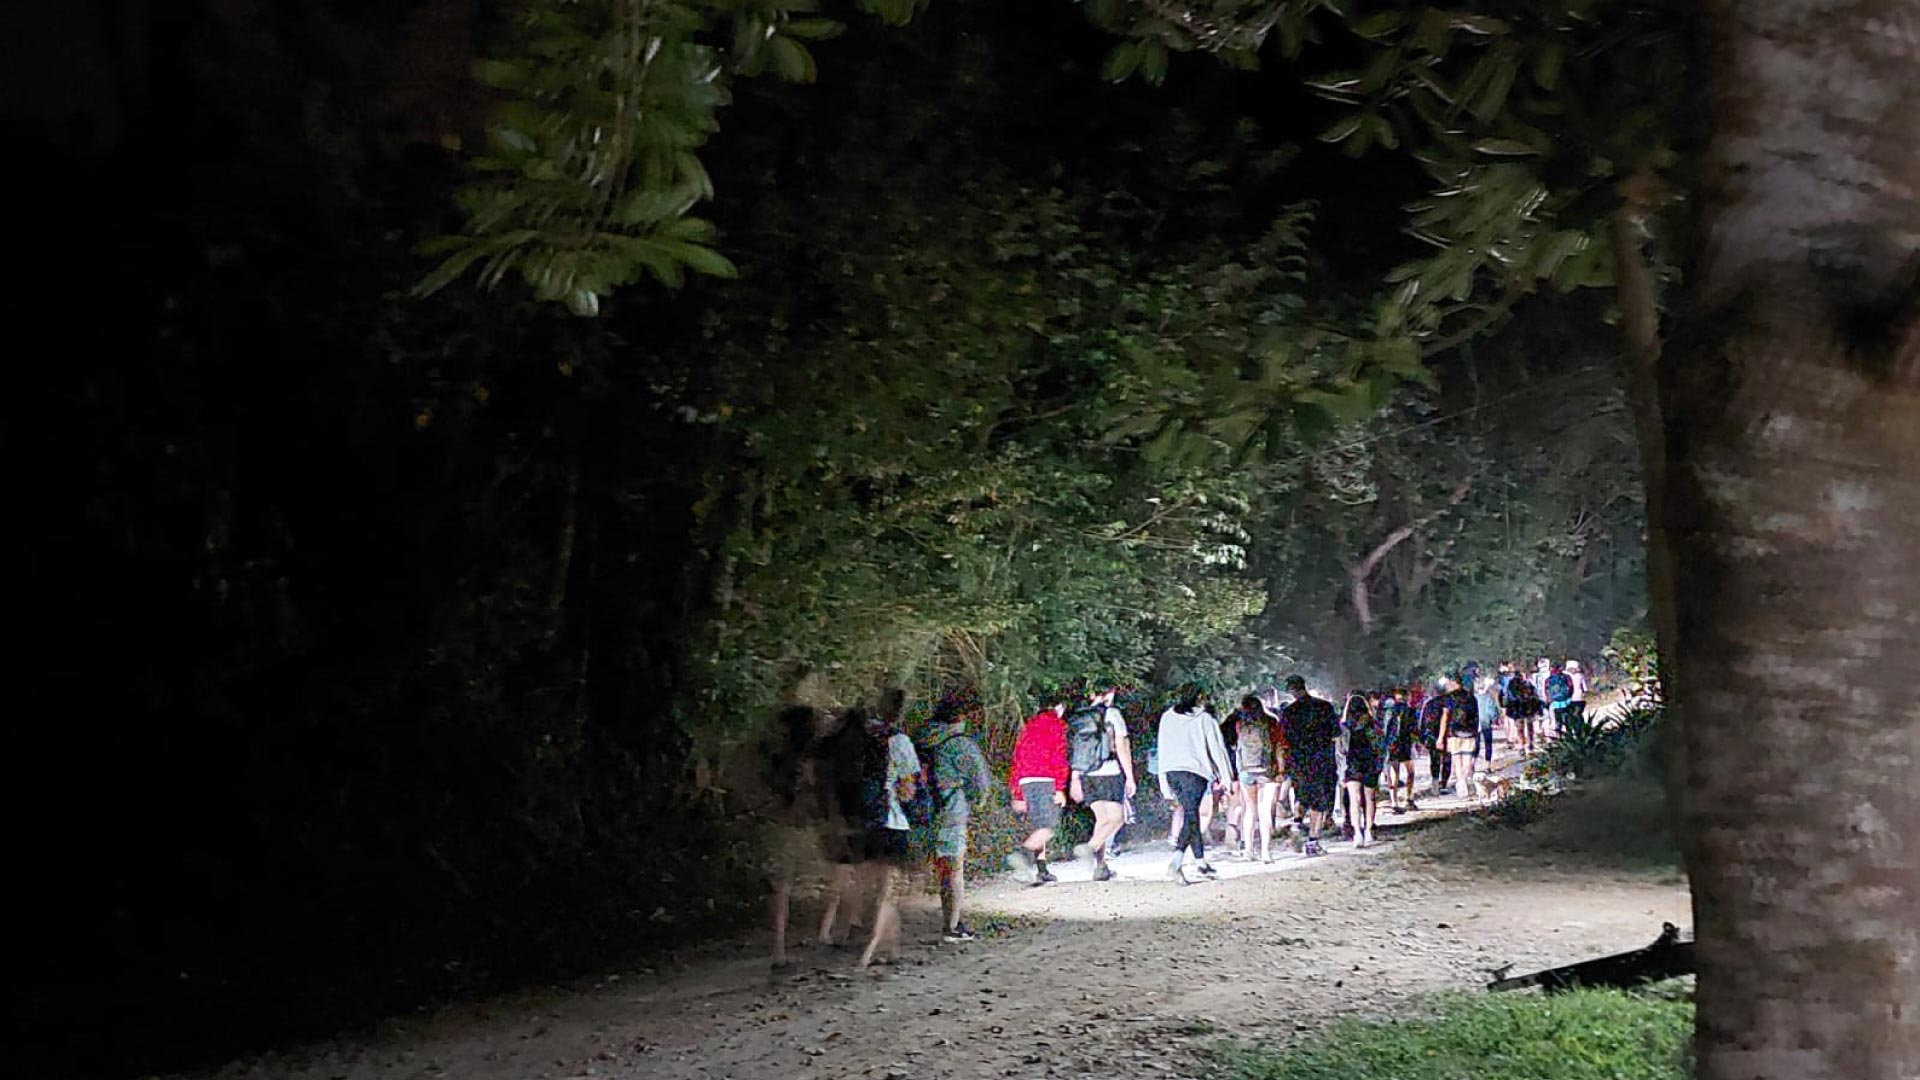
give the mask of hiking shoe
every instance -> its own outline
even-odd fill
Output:
[[[1039,870],[1037,863],[1032,854],[1024,848],[1016,848],[1006,856],[1006,864],[1019,879],[1030,884],[1036,883]]]
[[[1205,877],[1211,879],[1217,879],[1218,874],[1215,868],[1208,862],[1202,861],[1196,867],[1197,871]]]
[[[1103,864],[1096,871],[1092,880],[1099,882],[1103,882],[1113,880],[1118,877],[1117,873],[1113,871],[1111,867]]]
[[[963,943],[978,940],[978,935],[970,929],[962,925],[944,933],[943,940],[948,943]]]
[[[1033,884],[1037,886],[1054,883],[1058,880],[1044,865],[1039,865]]]
[[[1303,850],[1303,854],[1310,857],[1321,856],[1326,853],[1319,840],[1308,840]]]

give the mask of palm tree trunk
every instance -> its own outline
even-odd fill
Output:
[[[1712,0],[1707,6],[1712,102],[1703,245],[1662,375],[1667,459],[1664,517],[1676,573],[1668,603],[1677,633],[1674,693],[1686,755],[1679,796],[1698,938],[1697,1076],[1705,1080],[1912,1080],[1920,1072],[1920,695],[1920,289],[1920,17],[1910,0]]]

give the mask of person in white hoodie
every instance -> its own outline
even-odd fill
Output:
[[[1196,871],[1209,878],[1217,874],[1206,859],[1203,834],[1200,823],[1200,803],[1207,795],[1232,783],[1231,767],[1218,720],[1206,709],[1207,697],[1203,690],[1189,685],[1174,705],[1161,715],[1158,731],[1158,761],[1163,794],[1180,805],[1184,825],[1175,839],[1175,849],[1167,878],[1182,885],[1189,884],[1182,867],[1187,853],[1191,851]]]

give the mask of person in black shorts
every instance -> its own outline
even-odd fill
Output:
[[[1331,702],[1309,694],[1303,676],[1295,675],[1286,679],[1286,688],[1294,699],[1281,711],[1281,728],[1287,751],[1287,768],[1302,804],[1307,809],[1309,836],[1305,851],[1309,855],[1324,854],[1319,838],[1334,805],[1334,799],[1339,780],[1336,755],[1336,743],[1339,733],[1337,716]]]
[[[1095,862],[1093,880],[1105,882],[1117,876],[1108,864],[1109,843],[1125,823],[1125,803],[1136,791],[1131,748],[1123,713],[1115,706],[1116,690],[1111,687],[1096,687],[1086,707],[1096,711],[1106,732],[1104,761],[1085,771],[1073,767],[1070,751],[1070,794],[1074,800],[1088,806],[1095,818],[1094,830],[1087,843],[1075,846],[1076,857],[1092,856]]]
[[[1348,698],[1342,723],[1348,746],[1343,780],[1347,794],[1347,803],[1352,816],[1356,847],[1368,847],[1372,844],[1378,785],[1383,763],[1381,730],[1363,695],[1355,693]]]
[[[1382,741],[1385,752],[1388,786],[1392,809],[1401,813],[1418,809],[1413,797],[1415,772],[1413,763],[1418,734],[1417,719],[1409,703],[1406,688],[1396,688],[1382,710]]]

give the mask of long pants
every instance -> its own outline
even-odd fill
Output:
[[[1452,773],[1452,759],[1445,746],[1445,737],[1441,735],[1429,749],[1430,780],[1433,788],[1436,792],[1451,785]]]
[[[1494,751],[1494,731],[1490,728],[1482,728],[1479,732],[1479,748],[1482,759],[1489,762],[1493,761]]]
[[[1191,850],[1196,861],[1205,861],[1204,835],[1200,827],[1200,806],[1211,786],[1208,778],[1191,772],[1175,771],[1164,774],[1183,813],[1182,828],[1175,841],[1176,856],[1186,850]]]

